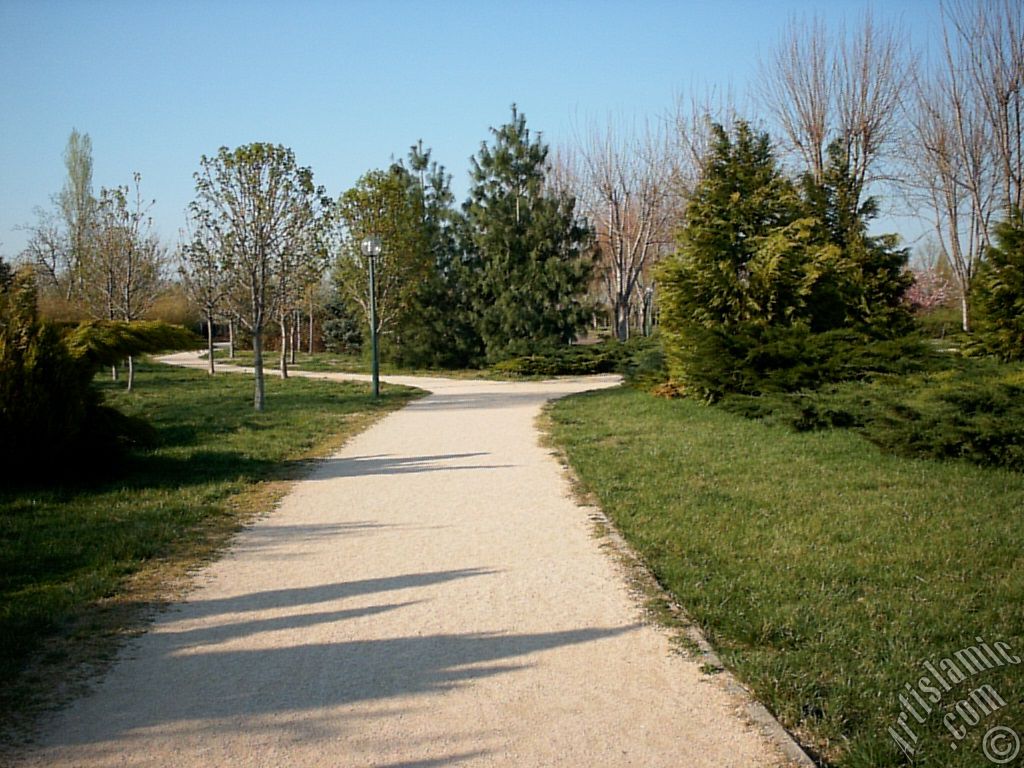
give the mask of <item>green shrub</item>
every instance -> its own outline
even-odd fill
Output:
[[[498,373],[516,376],[537,376],[584,375],[614,372],[618,368],[621,352],[618,344],[598,344],[596,345],[577,345],[554,348],[529,355],[510,358],[492,365],[492,370]]]
[[[974,301],[977,314],[975,346],[981,350],[994,354],[1007,361],[1024,359],[1024,220],[1020,210],[1015,210],[1007,221],[1001,222],[995,229],[996,244],[988,249],[975,282]]]
[[[1003,365],[994,361],[932,356],[923,359],[922,371],[882,374],[863,381],[855,381],[794,393],[777,392],[760,395],[729,394],[718,403],[725,410],[770,424],[780,424],[797,431],[843,428],[855,429],[885,452],[908,456],[939,459],[962,459],[984,466],[999,466],[1024,471],[1024,369],[1019,365]]]
[[[623,375],[627,383],[637,388],[649,390],[666,383],[669,378],[666,358],[660,334],[656,333],[649,337],[633,337],[620,346],[618,372]]]
[[[42,472],[60,475],[89,471],[109,457],[112,450],[125,443],[146,442],[152,435],[144,425],[103,407],[91,380],[100,366],[118,363],[128,355],[192,345],[197,340],[188,331],[158,322],[118,323],[84,323],[63,332],[38,317],[34,276],[27,270],[0,282],[0,475],[9,480],[30,479]]]

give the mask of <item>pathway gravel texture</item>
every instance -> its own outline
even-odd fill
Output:
[[[318,466],[273,512],[241,533],[225,557],[201,571],[188,599],[162,614],[148,633],[130,642],[93,692],[50,717],[37,746],[21,762],[33,766],[446,766],[774,766],[786,764],[780,744],[743,717],[748,700],[699,671],[699,663],[673,652],[667,632],[644,622],[636,597],[629,592],[621,566],[599,547],[587,509],[575,503],[558,462],[540,444],[535,422],[543,402],[565,394],[617,384],[613,377],[517,383],[390,377],[385,380],[418,386],[433,393],[384,419]],[[177,355],[167,361],[203,365],[193,357]]]

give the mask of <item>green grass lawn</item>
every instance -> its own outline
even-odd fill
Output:
[[[371,373],[371,363],[368,358],[356,355],[346,355],[327,352],[317,352],[313,354],[299,352],[296,356],[296,364],[289,363],[289,369],[323,372]],[[404,367],[383,360],[380,364],[380,374],[385,375],[417,375],[426,376],[435,375],[447,378],[470,379],[506,379],[511,377],[496,374],[488,369],[440,369],[432,370]],[[236,350],[235,357],[229,360],[226,351],[215,351],[215,360],[220,363],[228,363],[251,367],[253,360],[253,353],[249,350]],[[279,358],[278,351],[264,352],[264,368],[270,374],[277,370]]]
[[[252,377],[226,373],[211,377],[203,372],[142,363],[132,394],[106,379],[99,382],[107,403],[130,415],[145,417],[156,429],[156,446],[130,453],[89,482],[61,483],[59,466],[43,488],[0,489],[0,716],[22,715],[36,704],[38,688],[67,667],[45,663],[67,658],[88,660],[113,648],[111,640],[136,624],[147,603],[159,598],[167,582],[216,552],[245,519],[268,509],[312,456],[322,455],[384,413],[398,407],[416,395],[415,389],[383,387],[380,402],[372,401],[367,385],[267,377],[267,406],[262,414],[252,410]],[[42,658],[27,677],[25,663]]]
[[[980,739],[992,725],[1012,725],[1024,739],[1024,665],[1001,664],[951,687],[928,714],[910,698],[925,723],[908,720],[917,738],[913,762],[894,745],[887,728],[896,726],[907,684],[917,690],[927,661],[934,665],[963,647],[1004,641],[1016,656],[1024,654],[1024,475],[959,463],[888,456],[850,430],[799,433],[687,401],[659,399],[632,389],[585,394],[559,401],[551,409],[553,435],[588,492],[592,492],[656,576],[707,635],[724,660],[778,718],[830,764],[862,768],[899,765],[986,766]],[[954,738],[942,717],[982,684],[990,684],[1007,704]]]

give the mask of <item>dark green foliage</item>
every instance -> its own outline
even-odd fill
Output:
[[[816,221],[802,217],[801,204],[795,189],[778,168],[767,134],[757,134],[746,122],[739,121],[731,137],[720,125],[713,126],[714,138],[706,173],[688,206],[676,255],[664,263],[659,272],[662,328],[670,375],[689,392],[711,400],[728,391],[747,391],[748,373],[777,358],[782,366],[789,363],[789,357],[785,338],[790,330],[798,336],[791,346],[795,346],[814,324],[810,309],[825,302],[817,295],[836,283],[836,250],[817,244]]]
[[[558,347],[542,353],[511,358],[502,361],[490,367],[495,373],[519,376],[539,376],[584,375],[615,372],[619,370],[623,355],[623,345],[613,342],[608,342],[597,345],[578,345]]]
[[[851,364],[875,367],[879,374],[867,380],[826,386],[814,391],[765,393],[757,396],[731,394],[721,399],[720,406],[734,413],[801,431],[851,427],[887,453],[937,459],[962,459],[984,466],[998,466],[1024,472],[1024,373],[1019,366],[1006,366],[989,361],[916,354],[909,356],[882,354],[871,360],[855,361]],[[882,347],[897,352],[891,341]],[[866,348],[877,353],[879,344]]]
[[[492,130],[495,142],[490,146],[483,144],[478,155],[472,159],[472,189],[464,208],[468,224],[467,263],[475,312],[486,358],[492,362],[571,342],[588,318],[584,300],[593,263],[586,250],[591,236],[589,228],[576,214],[574,197],[551,188],[546,179],[548,147],[539,139],[531,138],[524,116],[513,109],[511,122]]]
[[[93,369],[72,356],[55,326],[43,322],[37,317],[34,277],[30,270],[23,270],[10,280],[0,294],[0,473],[10,480],[19,477],[41,465],[49,465],[52,457],[58,465],[70,458],[74,448],[83,440],[90,413],[98,406],[98,398],[88,385]]]
[[[669,378],[666,359],[660,334],[656,333],[648,337],[640,336],[632,337],[621,345],[622,350],[617,371],[622,374],[629,385],[642,389],[652,389],[667,382]]]
[[[409,162],[414,194],[421,196],[423,242],[432,267],[417,287],[409,320],[403,327],[391,358],[400,365],[434,368],[458,368],[477,364],[483,356],[482,345],[471,304],[470,285],[471,274],[463,258],[462,244],[466,239],[464,218],[455,208],[450,186],[451,177],[442,166],[431,160],[430,152],[419,143],[410,149]]]
[[[27,269],[14,277],[0,292],[0,474],[9,480],[30,478],[42,473],[64,474],[87,471],[122,443],[144,441],[148,435],[146,427],[103,407],[91,381],[99,366],[118,362],[128,355],[196,344],[196,338],[189,332],[160,323],[86,323],[61,334],[55,326],[38,319],[33,275]]]
[[[867,237],[867,223],[875,214],[875,202],[858,203],[859,196],[835,145],[831,153],[832,162],[821,185],[804,180],[804,198],[780,172],[767,134],[754,132],[746,122],[738,121],[731,136],[720,126],[713,126],[714,139],[705,174],[687,208],[676,254],[662,265],[659,275],[664,341],[670,375],[686,392],[713,402],[727,393],[757,394],[763,391],[789,391],[816,387],[822,383],[860,377],[875,369],[858,367],[865,357],[858,349],[876,339],[894,338],[909,329],[909,314],[901,303],[909,278],[903,272],[907,253],[895,247],[894,237]]]
[[[811,301],[812,328],[816,331],[845,327],[854,329],[874,338],[892,338],[909,331],[912,324],[910,309],[903,297],[913,281],[913,275],[907,269],[908,251],[898,247],[898,238],[894,235],[868,236],[868,225],[878,214],[878,204],[874,198],[863,199],[863,190],[851,173],[841,142],[836,141],[828,149],[828,164],[820,185],[809,175],[802,180],[806,214],[817,220],[818,240],[822,245],[835,247],[840,255],[838,267],[828,280],[819,285]]]
[[[321,325],[323,342],[326,349],[331,352],[345,354],[357,354],[362,350],[364,325],[360,317],[350,310],[348,304],[336,293],[323,307],[324,317]]]
[[[973,299],[977,314],[976,329],[977,340],[976,345],[981,350],[994,354],[1007,361],[1024,359],[1024,219],[1020,210],[1014,210],[1008,219],[995,227],[996,242],[987,252],[976,279]]]

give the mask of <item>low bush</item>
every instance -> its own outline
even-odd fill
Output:
[[[64,329],[39,317],[33,274],[26,270],[0,281],[0,477],[10,483],[30,480],[36,475],[88,473],[92,467],[101,465],[113,451],[126,444],[145,444],[150,434],[143,424],[121,416],[101,404],[101,397],[92,384],[93,375],[101,366],[116,364],[129,355],[191,345],[196,340],[188,331],[158,322],[88,322]]]
[[[525,356],[513,357],[497,363],[492,366],[493,371],[500,374],[515,376],[538,376],[583,375],[615,372],[618,368],[622,354],[621,346],[614,344],[576,345],[556,348]]]
[[[836,428],[853,428],[887,453],[941,459],[962,459],[984,466],[999,466],[1024,472],[1024,366],[1000,364],[993,360],[933,356],[926,359],[925,370],[912,375],[878,375],[869,380],[832,385],[813,391],[759,395],[728,395],[719,404],[725,410],[770,424],[781,424],[799,432]]]

